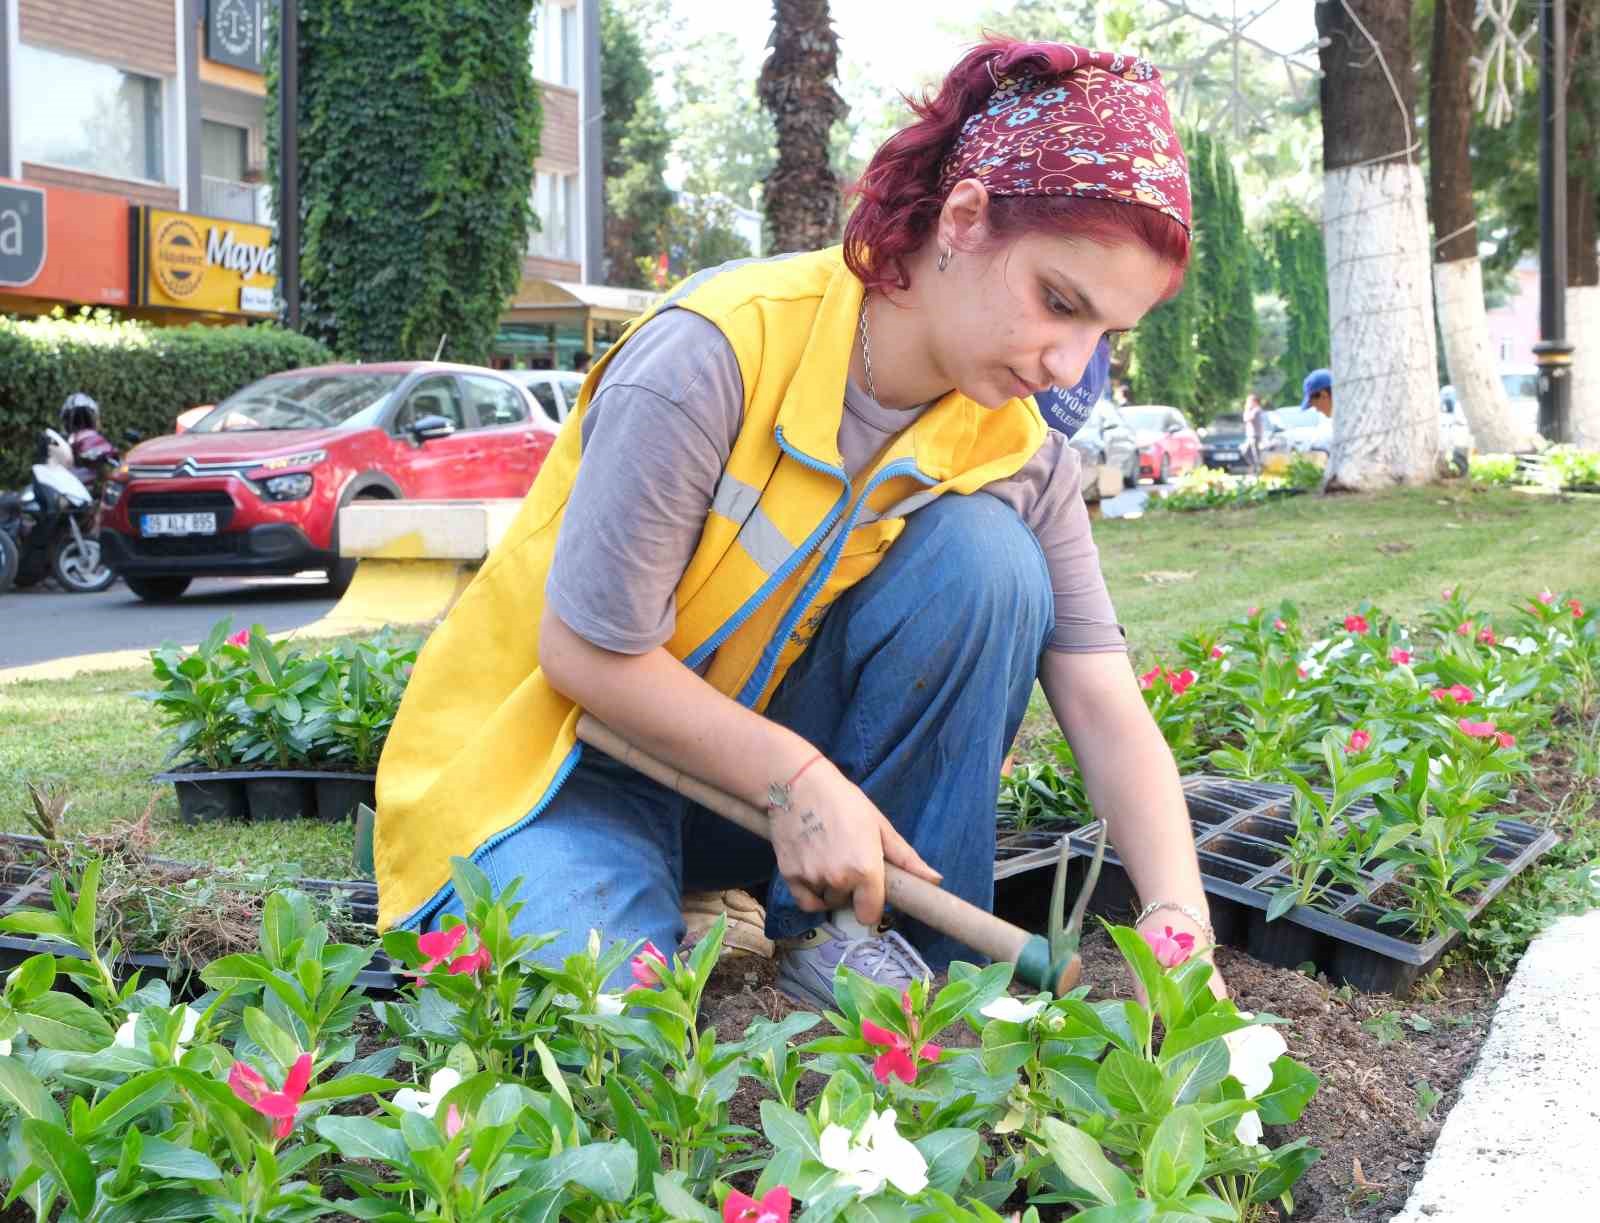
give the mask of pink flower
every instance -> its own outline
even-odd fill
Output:
[[[667,959],[663,954],[651,941],[647,940],[641,951],[630,960],[630,971],[635,982],[634,988],[655,988],[661,984],[659,969],[667,966]]]
[[[242,629],[227,638],[227,644],[242,647],[247,647],[250,639],[250,633],[248,629]]]
[[[1516,741],[1514,736],[1508,732],[1497,732],[1496,736],[1499,746],[1508,748],[1514,745]]]
[[[1247,609],[1247,614],[1251,619],[1259,615],[1261,610],[1259,606],[1253,605]]]
[[[1303,680],[1308,678],[1308,670],[1302,665],[1297,665],[1297,673],[1299,678]]]
[[[879,1082],[886,1084],[892,1074],[906,1084],[915,1083],[918,1060],[932,1062],[938,1061],[942,1054],[940,1047],[931,1043],[924,1044],[913,1054],[911,1042],[903,1035],[883,1028],[868,1020],[862,1019],[862,1039],[885,1050],[874,1059],[873,1072]]]
[[[1576,598],[1572,598],[1568,600],[1567,605],[1571,613],[1574,618],[1580,618],[1584,613],[1583,604]]]
[[[1273,628],[1279,632],[1284,632],[1287,628],[1286,622],[1281,618],[1275,618],[1273,622]]]
[[[1411,663],[1413,659],[1413,655],[1411,651],[1399,647],[1391,648],[1389,655],[1390,662],[1397,665],[1407,665]]]
[[[1371,736],[1369,732],[1357,728],[1351,734],[1348,742],[1343,749],[1348,754],[1357,754],[1366,750],[1371,744]]]
[[[480,938],[476,951],[461,955],[450,962],[448,969],[449,975],[475,974],[490,967],[492,962],[491,954]]]
[[[731,1190],[723,1204],[723,1223],[789,1223],[792,1207],[792,1197],[787,1187],[779,1185],[767,1192],[759,1201],[735,1189]]]
[[[1537,595],[1538,602],[1543,605],[1548,606],[1554,603],[1556,597],[1552,591],[1545,589]]]
[[[464,1124],[463,1118],[456,1103],[451,1103],[447,1109],[445,1128],[446,1139],[453,1139],[459,1134]]]
[[[1137,678],[1141,690],[1148,691],[1162,675],[1162,668],[1158,665]]]
[[[1369,630],[1369,625],[1365,617],[1358,613],[1352,613],[1345,618],[1343,623],[1346,630],[1357,634],[1366,634]]]
[[[457,925],[445,930],[433,930],[419,936],[419,948],[427,958],[416,975],[424,975],[451,957],[464,939],[467,933],[467,926]]]
[[[1491,646],[1495,645],[1497,640],[1492,628],[1486,626],[1477,634],[1477,640],[1481,643]]]
[[[1456,634],[1465,637],[1470,637],[1473,633],[1475,625],[1470,621],[1464,621],[1456,627]]]
[[[1495,737],[1497,733],[1494,723],[1489,721],[1476,721],[1463,717],[1458,720],[1458,726],[1466,734],[1472,737],[1483,738]]]
[[[1472,703],[1475,699],[1475,694],[1471,688],[1459,683],[1448,688],[1438,687],[1431,690],[1430,695],[1437,700],[1449,699],[1460,704]]]
[[[1441,589],[1441,598],[1445,601],[1450,601],[1453,597],[1455,592],[1453,587],[1447,586]]]
[[[289,1071],[281,1091],[269,1091],[265,1079],[253,1067],[241,1061],[235,1061],[228,1075],[228,1084],[234,1095],[260,1114],[274,1120],[272,1131],[275,1138],[282,1139],[292,1131],[299,1104],[309,1085],[313,1057],[308,1053],[302,1053]]]
[[[1150,945],[1155,957],[1163,967],[1170,968],[1177,967],[1187,960],[1194,949],[1195,941],[1194,936],[1188,932],[1176,933],[1168,925],[1161,934],[1143,932],[1143,936]]]
[[[1220,645],[1212,645],[1210,652],[1210,658],[1217,660],[1223,659],[1226,653]]]
[[[1175,674],[1169,671],[1166,676],[1168,684],[1175,695],[1180,696],[1190,687],[1196,678],[1195,672],[1186,667],[1182,672]]]

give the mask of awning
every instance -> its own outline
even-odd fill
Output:
[[[647,291],[602,285],[555,281],[539,278],[524,278],[503,318],[520,321],[556,321],[561,317],[576,319],[584,316],[601,321],[627,322],[652,308],[658,295]]]

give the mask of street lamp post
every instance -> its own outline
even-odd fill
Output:
[[[1572,344],[1566,340],[1565,297],[1567,279],[1566,156],[1566,111],[1563,75],[1565,66],[1565,0],[1540,0],[1540,38],[1541,48],[1540,103],[1540,340],[1533,348],[1539,371],[1539,433],[1557,443],[1570,440],[1570,411]]]
[[[298,88],[298,0],[280,0],[279,61],[279,191],[278,272],[280,291],[284,304],[286,325],[294,331],[300,328],[299,237],[299,185],[297,140]]]

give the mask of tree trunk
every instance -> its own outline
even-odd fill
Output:
[[[1487,325],[1472,186],[1470,138],[1472,118],[1470,59],[1474,49],[1472,24],[1477,0],[1435,0],[1429,99],[1430,210],[1434,236],[1434,289],[1448,372],[1479,450],[1504,453],[1531,445],[1534,439],[1519,436],[1498,374]]]
[[[775,122],[778,160],[765,183],[765,212],[773,253],[818,249],[836,242],[840,227],[840,186],[830,164],[830,129],[849,109],[834,87],[837,71],[838,41],[830,20],[828,0],[774,0],[774,28],[768,44],[772,49],[759,77],[759,96]]]
[[[1600,19],[1592,9],[1581,13],[1579,0],[1568,0],[1567,25],[1571,63],[1567,99],[1569,111],[1579,110],[1581,122],[1569,122],[1569,129],[1581,132],[1577,143],[1569,147],[1568,210],[1567,337],[1574,345],[1571,397],[1571,435],[1573,443],[1585,448],[1600,448],[1600,254],[1597,250],[1597,216],[1600,200],[1594,181],[1595,167],[1600,156],[1600,93],[1592,77],[1600,62]]]
[[[1315,6],[1320,48],[1325,183],[1324,216],[1329,277],[1332,370],[1334,375],[1333,441],[1326,480],[1329,488],[1373,489],[1434,478],[1440,441],[1436,375],[1437,365],[1425,195],[1414,133],[1415,85],[1411,70],[1410,0],[1344,0]]]

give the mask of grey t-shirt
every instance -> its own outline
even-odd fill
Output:
[[[675,591],[701,537],[715,489],[742,425],[744,398],[741,374],[732,347],[713,323],[690,311],[673,307],[642,326],[606,369],[582,423],[583,458],[564,518],[547,582],[547,602],[567,626],[592,644],[619,653],[642,654],[670,640],[675,626]],[[1080,460],[1059,433],[1048,429],[1045,443],[1014,477],[986,485],[983,491],[1008,503],[1035,533],[1048,564],[1057,614],[1047,648],[1071,653],[1126,650],[1104,582],[1080,489]],[[852,481],[920,411],[885,409],[852,382],[847,385],[838,443]]]

